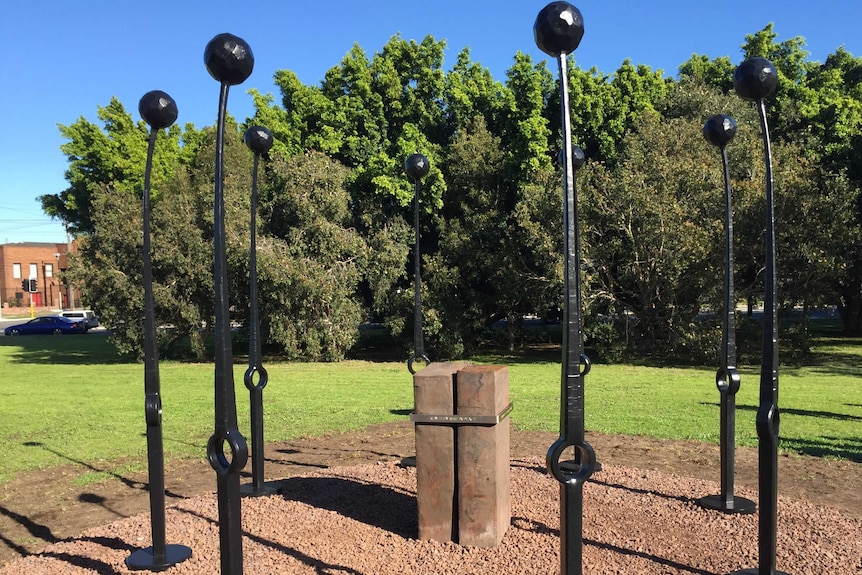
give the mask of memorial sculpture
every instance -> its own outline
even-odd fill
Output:
[[[408,370],[415,375],[414,362],[421,359],[426,365],[431,362],[425,353],[424,348],[420,269],[421,265],[420,246],[419,207],[419,194],[421,187],[420,181],[428,173],[430,166],[428,159],[422,154],[417,153],[409,155],[405,162],[405,171],[414,182],[414,226],[415,230],[414,269],[414,353],[408,360]]]
[[[774,92],[778,84],[777,70],[769,60],[757,57],[746,60],[736,68],[733,78],[734,90],[742,99],[754,102],[759,116],[764,147],[765,179],[765,277],[762,360],[761,365],[759,403],[756,419],[756,427],[758,438],[758,538],[759,564],[757,569],[742,570],[739,574],[775,575],[783,572],[776,571],[778,442],[779,438],[778,381],[778,348],[777,325],[775,224],[772,161],[770,140],[764,99]]]
[[[578,203],[574,173],[584,162],[583,151],[572,145],[567,58],[579,45],[585,31],[580,11],[566,1],[551,2],[539,12],[533,27],[538,48],[558,61],[562,125],[564,296],[560,408],[560,436],[547,451],[546,462],[550,474],[560,483],[560,572],[564,575],[582,575],[583,529],[583,487],[598,467],[593,449],[584,438],[584,380],[592,365],[583,351]],[[240,474],[249,457],[247,442],[238,430],[230,328],[224,201],[224,134],[229,87],[247,80],[255,63],[249,44],[232,34],[218,34],[207,45],[203,55],[206,69],[221,84],[216,137],[213,220],[215,328],[215,426],[207,445],[207,459],[216,473],[221,574],[241,575],[243,571]],[[736,574],[783,575],[775,569],[777,509],[777,451],[779,431],[774,202],[770,145],[764,100],[777,86],[777,71],[767,59],[753,57],[737,67],[733,80],[737,95],[756,104],[761,123],[766,169],[766,242],[763,354],[760,383],[760,401],[756,421],[759,444],[759,567]],[[136,551],[125,561],[133,569],[163,570],[192,556],[189,547],[165,544],[164,475],[160,396],[155,328],[150,237],[149,182],[157,131],[173,124],[177,116],[176,104],[165,92],[153,91],[142,97],[138,110],[151,127],[143,194],[143,280],[145,296],[145,401],[153,546]],[[438,364],[414,378],[416,388],[438,396],[443,386],[433,379],[452,385],[454,373],[463,373],[465,385],[480,388],[491,382],[498,393],[472,396],[449,409],[415,414],[410,418],[419,425],[453,430],[458,426],[502,426],[485,436],[497,447],[496,455],[508,453],[508,379],[504,367]],[[750,513],[742,498],[733,498],[733,396],[739,386],[733,333],[732,210],[726,147],[736,131],[732,117],[713,116],[704,127],[705,138],[721,149],[725,176],[727,230],[723,358],[715,380],[722,395],[722,491],[715,508],[728,512]],[[272,144],[272,133],[256,125],[246,132],[245,141],[254,153],[251,212],[249,367],[244,378],[252,401],[253,479],[251,494],[266,494],[263,484],[262,390],[268,381],[261,357],[257,293],[256,248],[257,171],[259,158]],[[419,184],[430,168],[426,157],[418,153],[407,157],[405,170],[415,184],[415,263],[414,352],[407,365],[412,374],[416,360],[430,362],[424,351],[422,327],[419,228]],[[499,526],[491,540],[477,530],[477,541],[498,545],[508,523],[508,475],[505,480],[491,486],[496,505],[483,524]],[[503,478],[509,458],[493,460]],[[562,460],[573,453],[573,461]],[[421,385],[423,379],[435,385]]]
[[[245,142],[254,155],[250,208],[249,302],[249,348],[248,367],[244,375],[244,384],[249,391],[250,404],[252,483],[241,486],[241,492],[245,495],[255,496],[266,495],[276,492],[277,488],[264,483],[264,460],[263,406],[262,393],[268,382],[268,373],[262,364],[257,279],[256,227],[257,223],[257,182],[259,158],[273,146],[273,135],[267,128],[260,126],[252,126],[246,130],[244,137]]]
[[[740,386],[740,377],[736,360],[735,318],[732,193],[727,152],[726,147],[734,138],[737,128],[735,120],[728,115],[719,114],[709,117],[703,128],[703,135],[708,142],[720,149],[722,161],[725,187],[725,269],[723,295],[724,309],[722,332],[721,364],[716,374],[716,385],[720,394],[720,494],[699,499],[697,503],[704,507],[728,513],[750,514],[754,512],[756,507],[753,501],[746,498],[734,496],[736,394]]]
[[[163,570],[183,561],[192,555],[192,550],[186,546],[166,543],[165,524],[165,492],[162,414],[158,351],[156,339],[150,225],[150,180],[155,144],[159,130],[171,126],[179,115],[175,101],[165,92],[155,90],[146,93],[139,101],[139,112],[150,127],[142,197],[143,242],[142,255],[142,280],[144,292],[144,366],[145,412],[148,464],[148,476],[152,546],[134,551],[125,561],[129,569]]]
[[[254,63],[254,57],[250,47],[245,41],[231,34],[224,33],[216,36],[207,44],[204,53],[204,62],[209,73],[220,85],[215,157],[214,210],[213,236],[214,246],[215,352],[215,418],[214,432],[207,444],[207,458],[217,477],[217,493],[222,575],[241,575],[243,571],[240,475],[248,460],[248,447],[245,439],[238,430],[233,371],[232,344],[230,326],[226,247],[224,196],[224,134],[229,86],[240,84],[250,76]]]
[[[590,370],[590,362],[583,352],[583,335],[581,323],[581,291],[579,236],[576,189],[575,185],[567,72],[567,58],[579,45],[584,33],[583,19],[579,9],[566,2],[552,2],[540,11],[534,23],[534,35],[537,46],[544,52],[558,61],[561,91],[563,174],[564,296],[561,390],[561,436],[549,449],[546,460],[549,471],[560,484],[560,562],[562,575],[578,575],[582,574],[583,520],[583,486],[595,470],[595,455],[592,447],[585,441],[584,418],[584,378]],[[570,448],[575,450],[574,464],[560,460]]]

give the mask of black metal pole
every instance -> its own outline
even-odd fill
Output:
[[[142,258],[143,263],[142,280],[144,291],[144,360],[145,414],[148,460],[148,472],[152,546],[133,552],[125,561],[128,568],[158,571],[166,569],[190,557],[192,552],[189,547],[166,543],[165,492],[162,422],[162,406],[160,394],[159,359],[156,339],[150,226],[150,180],[155,143],[159,130],[173,124],[178,114],[176,103],[169,95],[161,91],[150,91],[139,100],[139,113],[150,126],[142,198],[143,239]]]
[[[414,364],[415,360],[422,360],[427,365],[430,361],[424,350],[424,343],[422,317],[421,284],[420,266],[421,262],[420,248],[419,205],[420,180],[428,173],[430,166],[428,159],[422,154],[417,153],[409,156],[405,161],[405,170],[410,178],[414,180],[414,227],[415,231],[414,264],[414,353],[408,360],[408,369],[411,374],[415,374]]]
[[[537,46],[544,52],[558,60],[561,90],[563,177],[564,289],[564,326],[562,346],[561,407],[561,436],[549,449],[546,460],[549,471],[560,483],[560,537],[561,541],[560,570],[563,575],[580,575],[582,571],[583,485],[595,470],[595,455],[591,446],[585,441],[584,420],[584,376],[589,372],[590,364],[582,349],[579,235],[577,200],[571,140],[571,126],[566,57],[577,48],[584,33],[583,19],[579,10],[567,2],[552,2],[540,11],[534,24],[534,35]],[[575,462],[561,462],[560,458],[570,447],[575,453]]]
[[[704,137],[712,144],[720,148],[723,168],[725,189],[725,262],[724,285],[724,314],[722,330],[722,350],[720,367],[716,374],[716,385],[720,394],[720,442],[721,488],[719,496],[707,496],[696,501],[703,507],[729,513],[749,514],[755,511],[756,505],[750,499],[734,496],[735,440],[735,398],[740,386],[740,376],[737,368],[735,334],[735,304],[733,274],[734,267],[733,252],[733,221],[731,184],[726,146],[735,136],[737,126],[735,120],[730,116],[719,114],[709,118],[703,128]]]
[[[253,71],[254,58],[248,43],[237,37],[227,33],[217,35],[207,44],[203,59],[210,75],[220,83],[215,165],[214,206],[215,365],[215,421],[214,432],[207,445],[208,460],[216,473],[222,575],[242,575],[243,569],[240,480],[239,473],[247,464],[248,450],[246,440],[238,430],[233,371],[232,341],[230,327],[225,228],[223,166],[225,121],[229,86],[242,83]]]
[[[262,363],[258,298],[257,274],[256,239],[257,184],[259,157],[270,149],[273,143],[273,136],[267,128],[260,126],[252,126],[245,132],[244,141],[253,152],[254,156],[250,209],[250,247],[249,270],[250,307],[249,322],[249,349],[248,368],[244,375],[244,383],[250,395],[252,483],[241,486],[242,495],[255,496],[271,494],[277,491],[277,487],[264,485],[264,460],[263,405],[262,396],[263,388],[268,384],[268,374]],[[255,383],[255,374],[258,379]]]
[[[759,114],[762,131],[766,174],[765,245],[765,283],[762,358],[760,380],[760,401],[756,419],[756,426],[758,438],[759,508],[758,546],[759,552],[758,568],[738,572],[761,575],[776,575],[783,572],[776,571],[777,523],[777,488],[779,424],[778,393],[778,364],[775,231],[773,181],[771,150],[764,99],[776,89],[778,82],[777,71],[771,62],[763,58],[751,58],[738,66],[733,77],[735,91],[741,98],[754,102]]]

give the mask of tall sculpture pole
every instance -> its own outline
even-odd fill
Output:
[[[409,156],[405,161],[405,171],[414,182],[414,210],[415,218],[414,225],[415,229],[414,270],[414,353],[408,360],[408,369],[411,374],[415,374],[414,364],[415,360],[423,360],[427,365],[430,361],[424,351],[424,343],[422,317],[421,286],[420,266],[421,260],[420,251],[419,204],[420,181],[428,173],[430,166],[428,159],[422,154],[416,153]]]
[[[257,496],[271,494],[277,491],[275,487],[264,485],[264,460],[263,409],[262,392],[268,381],[268,374],[262,364],[257,281],[256,246],[257,176],[260,156],[268,151],[273,146],[273,135],[267,128],[260,126],[252,126],[245,131],[244,141],[254,154],[250,215],[250,248],[249,271],[250,307],[249,324],[249,349],[248,368],[244,375],[244,383],[250,395],[252,483],[241,486],[242,495]],[[255,374],[259,379],[255,383]]]
[[[566,57],[579,46],[584,30],[581,12],[569,3],[561,1],[550,3],[540,11],[534,24],[534,35],[537,46],[558,61],[561,90],[563,174],[563,206],[565,302],[562,349],[561,406],[561,436],[549,449],[546,460],[549,471],[561,484],[560,492],[561,548],[560,559],[562,575],[580,575],[582,571],[583,484],[595,471],[595,455],[591,446],[585,441],[584,418],[584,376],[588,373],[590,364],[582,349],[579,236],[576,192],[572,154],[571,129]],[[565,465],[559,459],[569,447],[575,450],[575,465]],[[581,361],[585,366],[581,372]]]
[[[165,491],[162,422],[158,352],[156,338],[150,228],[150,180],[153,154],[158,131],[173,124],[179,114],[175,101],[165,92],[154,90],[145,94],[139,102],[139,113],[151,128],[149,137],[142,198],[143,240],[142,258],[143,262],[142,279],[144,291],[144,361],[145,413],[148,461],[148,472],[152,546],[134,551],[125,561],[128,568],[161,571],[187,559],[193,553],[190,548],[182,545],[166,544],[165,525]]]
[[[241,517],[240,471],[245,467],[248,457],[247,442],[238,430],[233,371],[233,362],[229,310],[223,180],[223,164],[225,121],[229,86],[242,83],[252,72],[255,57],[246,41],[225,32],[214,37],[205,48],[204,61],[209,74],[221,84],[220,91],[215,160],[214,213],[215,354],[215,428],[207,446],[208,461],[217,474],[217,491],[222,575],[241,575],[243,571]]]
[[[707,141],[720,148],[723,167],[725,190],[725,264],[724,287],[724,309],[721,365],[716,374],[716,385],[720,394],[720,435],[721,491],[719,495],[703,497],[697,501],[701,506],[727,513],[749,514],[754,512],[756,507],[752,500],[734,496],[735,438],[735,398],[740,386],[740,379],[736,359],[734,282],[732,193],[727,153],[726,147],[735,135],[737,127],[735,120],[728,115],[718,114],[710,117],[703,127],[703,134]]]
[[[756,417],[756,428],[758,437],[759,509],[759,527],[758,531],[759,565],[757,570],[752,569],[739,572],[762,575],[776,575],[777,492],[779,424],[778,395],[778,364],[775,230],[772,162],[770,141],[764,99],[776,90],[778,82],[777,71],[771,62],[763,58],[751,58],[738,66],[733,75],[734,89],[739,97],[755,103],[759,115],[762,131],[766,174],[765,281],[762,358],[760,380],[760,402]]]

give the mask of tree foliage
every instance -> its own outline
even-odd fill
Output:
[[[340,360],[356,341],[360,323],[370,318],[383,323],[404,349],[410,345],[415,233],[420,233],[426,335],[435,360],[475,351],[498,320],[506,320],[508,346],[514,347],[523,317],[556,311],[562,304],[561,174],[554,162],[561,145],[560,89],[555,74],[523,53],[516,53],[502,83],[463,49],[448,72],[443,66],[446,43],[428,36],[419,42],[395,35],[372,55],[356,44],[318,85],[304,85],[290,69],[274,72],[277,96],[251,90],[256,115],[245,122],[268,126],[277,141],[261,166],[258,241],[258,264],[264,336],[268,349],[294,359]],[[737,292],[752,302],[763,292],[764,166],[759,122],[753,107],[732,94],[733,61],[693,54],[674,78],[626,59],[612,75],[578,68],[571,56],[567,66],[573,138],[589,159],[579,173],[586,318],[617,318],[622,328],[615,338],[642,354],[704,359],[714,347],[717,326],[696,321],[700,311],[719,309],[723,270],[723,178],[718,151],[703,140],[701,129],[708,116],[725,112],[737,119],[738,134],[728,147],[735,211]],[[767,56],[779,70],[779,89],[766,101],[773,142],[780,301],[783,307],[838,304],[847,333],[862,333],[862,60],[840,48],[822,64],[809,61],[802,37],[780,41],[771,24],[744,39],[740,57]],[[67,222],[82,246],[68,273],[105,320],[121,351],[140,353],[140,201],[147,130],[114,99],[97,111],[98,125],[83,118],[60,128],[69,165],[66,191],[41,197],[46,212]],[[213,130],[173,127],[158,136],[152,184],[156,301],[164,352],[204,357],[212,320],[212,196]],[[234,321],[247,323],[250,153],[241,142],[242,125],[229,125],[225,156],[230,289]],[[432,168],[417,188],[403,172],[404,159],[416,151],[428,156]],[[421,208],[418,231],[412,222],[414,198]]]

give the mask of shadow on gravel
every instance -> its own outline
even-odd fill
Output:
[[[635,488],[620,484],[606,482],[592,478],[588,481],[593,484],[604,486],[610,488],[621,489],[629,492],[683,502],[684,503],[688,503],[692,501],[692,499],[687,497],[671,495],[654,490]]]
[[[719,575],[718,573],[693,567],[647,553],[588,539],[584,539],[584,544],[594,546],[598,548],[614,552],[626,556],[634,556],[642,558],[662,566],[672,568],[681,571],[698,575]]]
[[[659,566],[672,568],[681,571],[698,575],[719,575],[719,574],[690,566],[651,554],[585,538],[583,541],[584,545],[589,545],[625,556],[636,556],[652,562]],[[542,535],[550,535],[554,537],[559,537],[560,530],[526,517],[512,516],[511,527]],[[657,568],[656,573],[662,571]]]
[[[77,567],[90,570],[98,575],[120,575],[120,573],[109,564],[105,562],[89,557],[67,553],[46,552],[40,555],[47,557],[52,557]]]
[[[315,507],[330,510],[363,523],[383,529],[405,538],[416,538],[418,531],[418,510],[415,496],[375,484],[370,484],[334,477],[298,477],[282,480],[281,494],[286,500],[297,501]]]
[[[137,550],[138,548],[116,537],[98,536],[82,536],[76,539],[82,541],[89,541],[110,549],[126,551],[130,553]]]
[[[243,536],[259,544],[279,551],[285,555],[292,557],[301,562],[311,567],[315,568],[315,573],[344,573],[350,575],[365,575],[360,572],[348,567],[325,562],[297,550],[250,533],[243,531]],[[196,512],[184,509],[178,509],[179,512],[185,513],[213,524],[217,524],[217,522],[210,518]]]

